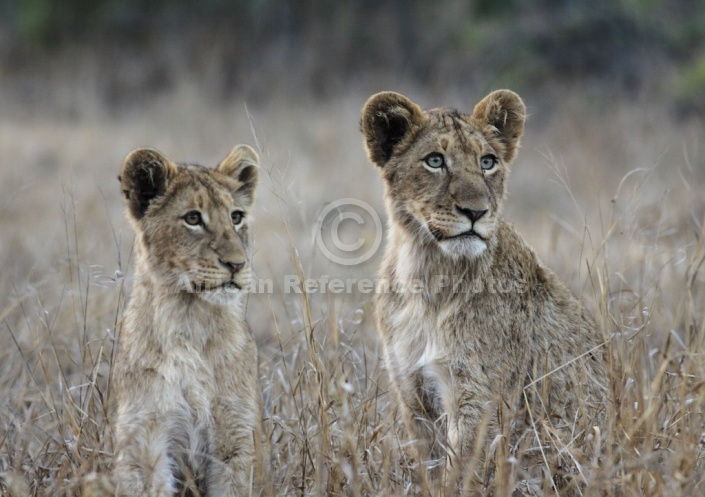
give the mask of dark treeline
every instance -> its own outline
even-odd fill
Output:
[[[497,83],[521,81],[524,86],[536,86],[550,79],[575,78],[605,80],[626,90],[637,87],[661,64],[682,69],[678,91],[693,92],[705,76],[705,3],[688,0],[451,0],[347,0],[230,0],[7,0],[0,4],[0,69],[13,70],[64,50],[89,47],[110,54],[111,70],[122,73],[123,60],[149,60],[149,66],[137,78],[144,85],[163,86],[178,75],[175,67],[212,75],[215,90],[224,94],[247,85],[247,74],[257,74],[258,88],[265,79],[270,89],[283,76],[289,86],[325,93],[351,78],[380,71],[394,71],[422,85],[498,79]]]

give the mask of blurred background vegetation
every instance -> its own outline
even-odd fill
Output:
[[[426,107],[445,105],[467,111],[489,91],[508,86],[524,98],[530,115],[521,153],[512,171],[506,214],[538,254],[586,302],[613,337],[628,378],[612,381],[616,400],[608,409],[616,427],[603,437],[610,455],[588,474],[589,495],[701,496],[705,480],[704,416],[705,268],[705,0],[286,0],[0,0],[0,399],[0,497],[13,483],[21,496],[71,496],[82,481],[109,470],[112,458],[110,371],[125,300],[131,284],[133,231],[126,219],[116,176],[124,156],[138,146],[154,147],[176,160],[216,165],[236,142],[256,146],[263,163],[254,234],[253,266],[259,279],[275,281],[273,294],[252,294],[247,316],[258,343],[276,495],[319,495],[327,478],[341,486],[328,488],[327,495],[409,495],[405,438],[378,359],[379,347],[368,294],[296,296],[281,289],[284,275],[358,279],[375,277],[382,250],[364,265],[338,266],[325,258],[312,237],[320,211],[331,201],[352,197],[368,203],[384,218],[383,185],[366,159],[359,128],[360,109],[371,93],[398,90]]]
[[[688,115],[705,111],[705,3],[688,0],[453,0],[354,0],[293,0],[285,2],[270,0],[4,0],[0,5],[0,69],[5,76],[56,77],[61,68],[74,72],[82,63],[94,68],[93,83],[102,101],[115,111],[170,88],[186,73],[196,76],[213,98],[254,101],[276,95],[334,95],[354,84],[370,84],[386,74],[396,74],[395,79],[430,88],[492,88],[505,85],[527,93],[547,83],[578,80],[604,91],[630,93],[665,89],[677,114]],[[32,85],[19,78],[16,98],[36,99]]]

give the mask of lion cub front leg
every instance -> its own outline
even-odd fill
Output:
[[[448,482],[459,477],[468,463],[475,459],[475,465],[481,465],[484,460],[484,447],[487,442],[486,433],[493,433],[496,428],[496,416],[497,408],[487,376],[482,374],[481,368],[472,362],[455,360],[437,362],[418,371],[413,384],[407,387],[414,388],[415,396],[402,393],[402,397],[415,399],[415,403],[410,406],[408,401],[403,401],[409,409],[410,418],[406,421],[412,432],[419,439],[420,453],[428,457],[431,480]]]
[[[169,453],[169,442],[168,423],[161,424],[157,418],[149,413],[140,413],[131,420],[126,414],[118,420],[118,426],[116,443],[118,455],[115,464],[115,476],[117,483],[117,495],[124,497],[140,497],[146,495],[152,497],[172,497],[177,490],[177,483],[173,474],[174,462]]]
[[[258,452],[258,442],[261,433],[258,402],[252,398],[240,398],[238,399],[226,399],[220,402],[215,424],[215,432],[213,436],[213,458],[209,467],[209,490],[213,495],[224,496],[235,496],[250,495],[250,491],[257,476],[256,459]]]
[[[398,393],[404,422],[415,441],[415,446],[419,463],[431,469],[431,476],[434,477],[442,466],[447,454],[446,421],[441,418],[435,391],[430,383],[426,382],[420,372],[409,376],[392,375]]]
[[[262,450],[262,394],[258,384],[258,371],[256,359],[257,351],[253,340],[248,339],[245,348],[239,351],[229,351],[216,360],[216,377],[219,381],[213,408],[214,424],[211,435],[212,459],[208,469],[209,495],[228,497],[250,495],[253,485],[257,485],[261,478],[261,463],[264,457]]]

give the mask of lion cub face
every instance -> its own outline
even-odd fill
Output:
[[[248,253],[248,228],[258,177],[258,158],[254,150],[245,145],[238,145],[214,170],[196,165],[178,165],[153,149],[137,149],[126,157],[119,177],[127,208],[128,215],[138,234],[141,250],[138,260],[138,270],[142,275],[146,272],[158,283],[175,292],[188,291],[214,303],[226,303],[237,297],[250,286],[250,263]]]
[[[390,214],[395,221],[424,244],[433,244],[452,257],[475,257],[483,253],[493,239],[505,191],[509,165],[515,157],[523,131],[526,112],[524,104],[518,95],[508,90],[500,90],[492,93],[476,105],[472,114],[468,115],[449,109],[424,110],[403,95],[391,92],[377,93],[367,101],[362,112],[362,130],[370,160],[381,168],[386,185]]]

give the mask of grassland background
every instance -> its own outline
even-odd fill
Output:
[[[508,86],[523,95],[530,115],[522,149],[513,169],[505,213],[542,258],[588,304],[613,340],[610,347],[625,372],[612,378],[611,424],[603,435],[604,458],[586,464],[587,495],[704,495],[702,452],[705,438],[703,341],[705,337],[705,177],[703,103],[705,96],[705,9],[682,2],[598,2],[588,9],[579,2],[362,2],[344,5],[326,1],[202,3],[76,2],[38,1],[0,4],[0,348],[0,495],[110,495],[105,479],[112,457],[110,370],[121,315],[130,286],[132,231],[125,219],[116,177],[123,157],[135,147],[153,146],[175,159],[215,165],[235,143],[250,143],[261,153],[263,174],[257,203],[254,266],[258,277],[274,281],[274,293],[251,295],[247,314],[258,343],[272,454],[272,480],[275,495],[397,495],[413,493],[406,437],[381,367],[368,294],[302,295],[283,292],[284,275],[374,278],[381,252],[364,264],[347,268],[328,261],[313,243],[316,218],[327,203],[349,196],[370,203],[385,220],[379,175],[366,159],[359,130],[359,111],[368,95],[386,89],[401,91],[426,107],[451,106],[467,111],[490,90]]]

